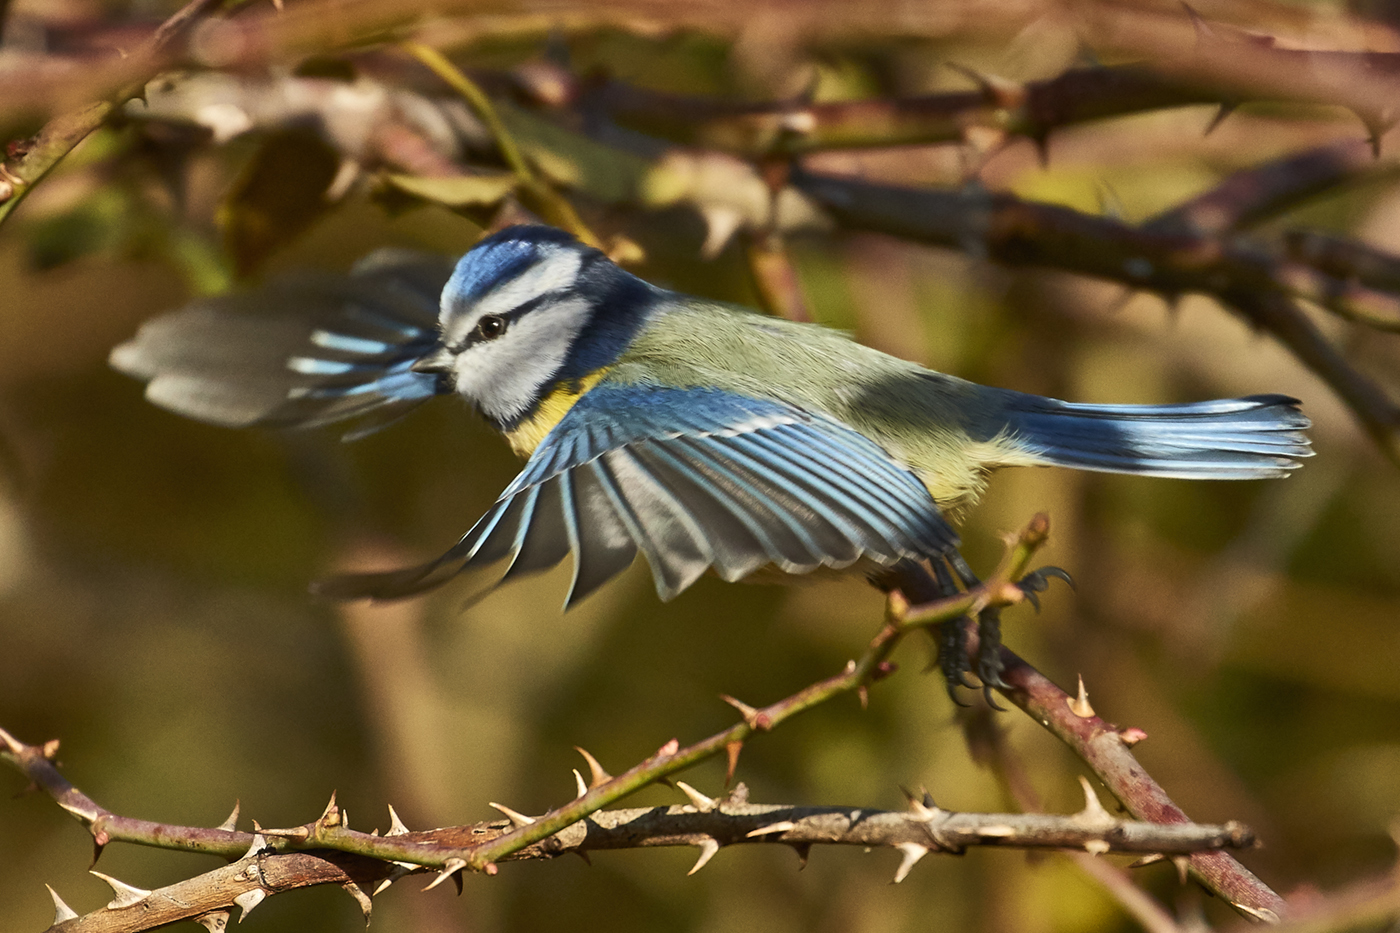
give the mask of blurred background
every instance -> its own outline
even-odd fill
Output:
[[[104,360],[148,318],[192,298],[303,268],[339,270],[384,244],[460,255],[493,224],[561,203],[396,183],[417,172],[334,124],[325,82],[373,81],[441,102],[452,92],[388,39],[410,35],[443,51],[493,93],[555,196],[650,281],[718,299],[764,304],[753,245],[777,239],[812,317],[883,350],[971,380],[1078,401],[1159,403],[1280,391],[1303,399],[1317,455],[1285,482],[1195,483],[1046,470],[1004,471],[961,527],[971,565],[989,572],[1008,532],[1047,510],[1054,532],[1042,560],[1069,569],[1079,584],[1006,616],[1007,643],[1068,690],[1082,674],[1100,716],[1147,732],[1138,757],[1193,819],[1247,821],[1265,844],[1242,859],[1281,894],[1312,900],[1393,866],[1400,769],[1400,475],[1334,392],[1282,346],[1206,296],[1164,297],[1051,269],[1007,268],[971,242],[956,250],[802,221],[768,227],[686,182],[684,197],[609,188],[599,165],[624,175],[632,163],[588,148],[601,138],[644,167],[705,155],[629,128],[598,134],[596,112],[538,105],[550,80],[586,77],[723,102],[894,97],[976,89],[965,69],[1019,83],[1151,56],[1108,40],[1097,4],[869,4],[858,19],[818,4],[584,5],[548,10],[509,2],[406,19],[396,3],[228,4],[227,22],[263,23],[285,42],[230,51],[229,33],[196,32],[185,67],[228,82],[207,93],[175,81],[86,139],[0,227],[0,723],[27,743],[61,738],[64,775],[111,811],[173,824],[217,825],[235,803],[266,827],[314,820],[333,790],[355,829],[388,828],[388,802],[413,830],[492,818],[488,799],[534,814],[573,797],[578,744],[619,773],[674,737],[691,743],[734,721],[719,693],[767,704],[842,668],[882,624],[880,595],[856,581],[777,588],[704,580],[663,606],[640,564],[565,617],[568,566],[464,608],[465,584],[399,604],[335,606],[308,597],[307,582],[337,568],[407,564],[439,554],[485,510],[519,467],[503,442],[450,399],[351,445],[332,431],[284,434],[216,429],[157,410]],[[729,848],[692,878],[693,850],[641,850],[501,868],[424,894],[415,878],[375,899],[378,931],[622,930],[831,931],[942,929],[1078,931],[1135,928],[1120,906],[1067,859],[993,850],[927,859],[894,888],[895,853],[818,848],[804,872],[786,847]],[[1246,101],[1207,136],[1218,106],[1202,102],[1052,128],[1046,163],[1024,135],[814,152],[808,169],[953,190],[968,185],[1137,223],[1210,189],[1232,172],[1367,130],[1354,114],[1322,102]],[[1046,809],[1078,809],[1080,761],[1018,712],[957,711],[927,666],[932,645],[910,639],[863,711],[852,697],[825,705],[748,744],[737,772],[756,802],[902,808],[901,786],[925,786],[946,809],[1007,810],[1004,775],[975,761],[964,735],[997,728]],[[45,92],[3,114],[4,137],[19,140],[76,102],[83,65],[134,45],[177,6],[163,1],[17,0],[5,4],[0,81]],[[41,794],[0,803],[0,928],[38,931],[53,916],[45,882],[81,913],[106,903],[85,832]],[[1240,29],[1297,48],[1396,53],[1400,41],[1377,10],[1258,2],[1199,5],[1229,42]],[[1362,181],[1322,191],[1251,233],[1308,228],[1400,250],[1400,195],[1383,160]],[[257,930],[361,929],[360,909],[336,889],[311,889],[269,899],[247,923]],[[1395,392],[1400,337],[1307,311],[1359,371]],[[213,859],[113,845],[97,868],[151,889],[217,866]],[[1228,924],[1232,915],[1158,865],[1133,876],[1183,918]],[[498,178],[505,166],[458,114],[456,163]],[[317,80],[319,121],[276,111],[297,78]],[[1192,29],[1175,3],[1116,6],[1144,22]],[[683,776],[705,793],[722,791],[722,761]],[[490,78],[532,75],[533,105]],[[628,805],[682,803],[678,792],[652,787]],[[755,170],[728,156],[715,163],[747,183]],[[23,780],[0,775],[7,799]]]

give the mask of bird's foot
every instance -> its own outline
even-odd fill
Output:
[[[977,674],[982,683],[985,700],[989,706],[998,711],[1005,711],[994,699],[993,690],[1008,687],[1000,675],[1005,666],[1001,659],[1001,647],[1000,608],[987,607],[980,612],[978,618],[978,639]]]
[[[942,623],[939,632],[938,664],[943,674],[951,698],[963,706],[956,694],[957,687],[974,688],[965,676],[974,672],[981,682],[987,703],[995,709],[1002,710],[993,697],[993,690],[1008,688],[1002,677],[1004,666],[1001,656],[1002,645],[1000,619],[1001,607],[989,606],[979,612],[977,620],[978,645],[975,664],[968,647],[969,619],[962,617]],[[1038,612],[1040,603],[1038,594],[1047,590],[1050,579],[1059,578],[1073,587],[1073,581],[1068,573],[1060,567],[1046,566],[1029,573],[1014,583]],[[938,575],[943,590],[953,589],[950,578],[955,576],[960,584],[968,590],[979,586],[981,582],[956,552],[946,559],[947,569]]]
[[[1015,583],[1038,613],[1041,607],[1038,594],[1048,588],[1050,579],[1054,578],[1063,580],[1072,589],[1076,588],[1074,582],[1069,573],[1062,568],[1054,566],[1045,566],[1027,574]]]
[[[949,696],[957,705],[966,706],[959,698],[956,689],[960,687],[974,689],[974,685],[967,680],[966,673],[971,670],[967,641],[966,624],[969,620],[964,616],[942,622],[939,627],[937,662],[943,674]]]

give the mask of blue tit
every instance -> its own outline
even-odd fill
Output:
[[[459,395],[504,436],[526,465],[481,519],[442,556],[418,567],[334,578],[319,588],[332,597],[397,598],[419,593],[469,569],[508,560],[502,581],[553,567],[573,554],[569,607],[645,555],[661,599],[671,599],[708,571],[733,581],[766,570],[794,576],[823,568],[871,574],[905,561],[944,560],[959,544],[947,518],[975,502],[990,472],[1000,467],[1045,465],[1188,479],[1254,479],[1284,476],[1311,453],[1298,401],[1278,394],[1174,405],[1084,405],[973,384],[876,351],[826,327],[781,320],[648,284],[560,230],[518,225],[488,236],[452,266],[416,255],[376,253],[346,277],[299,278],[257,292],[207,300],[149,323],[111,355],[115,368],[146,381],[150,401],[194,418],[225,425],[311,426],[351,420],[354,433],[374,429],[435,395]],[[286,309],[272,316],[256,313],[263,305]]]

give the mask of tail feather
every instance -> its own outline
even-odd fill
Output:
[[[1300,466],[1299,460],[1313,454],[1304,431],[1311,423],[1298,409],[1298,400],[1278,394],[1186,404],[1158,405],[1103,405],[1072,403],[1009,392],[1005,409],[1014,445],[1046,463],[1088,470],[1193,479],[1250,479],[1279,477]]]

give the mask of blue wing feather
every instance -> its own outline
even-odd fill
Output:
[[[956,547],[957,539],[919,479],[872,442],[847,426],[774,400],[752,398],[718,390],[610,384],[606,380],[584,395],[543,441],[491,511],[446,554],[416,570],[335,580],[332,595],[392,598],[419,592],[455,573],[511,557],[504,579],[549,568],[573,552],[576,570],[567,605],[573,605],[629,565],[639,550],[647,557],[660,596],[669,600],[710,568],[725,579],[739,579],[769,564],[794,574],[866,561],[875,566],[942,555]]]
[[[309,428],[357,419],[346,438],[381,428],[444,389],[437,376],[412,372],[409,365],[436,345],[438,296],[451,268],[442,259],[382,250],[361,263],[350,276],[306,275],[278,279],[257,291],[200,299],[184,309],[147,322],[133,339],[114,349],[110,358],[113,367],[148,382],[147,395],[152,402],[191,417],[220,425]]]

